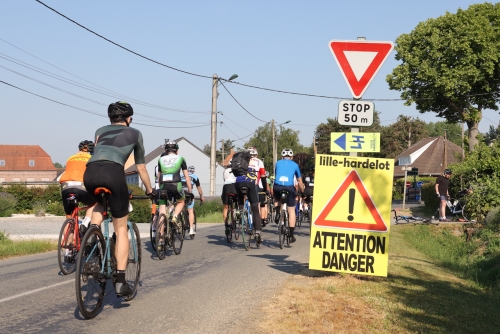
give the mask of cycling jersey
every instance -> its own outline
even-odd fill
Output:
[[[92,156],[87,152],[79,152],[72,156],[67,160],[65,170],[61,176],[59,182],[61,183],[69,181],[76,181],[83,182],[83,175],[85,171],[87,162]]]
[[[193,173],[189,174],[189,176],[191,180],[191,184],[194,189],[194,186],[199,187],[200,187],[200,182],[198,176]],[[187,185],[185,177],[183,173],[181,175],[181,181],[183,188],[187,188]]]
[[[187,170],[186,160],[181,156],[175,154],[171,154],[163,153],[160,157],[158,161],[158,168],[161,175],[160,184],[165,183],[170,183],[181,182],[181,171]]]
[[[231,168],[226,168],[224,171],[223,176],[224,184],[233,184],[236,182],[236,178],[233,173]]]
[[[276,166],[275,175],[276,175],[274,183],[275,185],[288,186],[294,186],[294,178],[301,178],[300,170],[298,164],[291,160],[287,159],[283,159],[276,162]]]
[[[140,131],[136,129],[120,125],[108,125],[98,129],[95,134],[95,145],[94,152],[87,164],[98,161],[108,161],[115,162],[123,166],[130,155],[133,150],[134,152],[135,164],[144,164],[145,160],[144,156],[145,152],[144,148],[142,135]]]
[[[264,164],[261,160],[255,157],[252,157],[249,162],[249,165],[247,174],[241,176],[237,176],[236,178],[236,182],[252,182],[257,185],[260,187],[258,188],[263,188],[261,180],[261,177],[266,175]]]

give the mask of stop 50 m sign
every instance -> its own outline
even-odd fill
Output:
[[[338,122],[342,125],[358,127],[359,126],[370,126],[373,124],[374,108],[374,103],[367,101],[347,100],[343,100],[339,102],[339,107]]]

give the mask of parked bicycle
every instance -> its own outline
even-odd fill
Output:
[[[225,223],[226,230],[225,232],[228,243],[231,243],[233,238],[238,241],[241,231],[241,220],[236,218],[236,211],[237,199],[236,194],[229,193],[227,194],[228,204],[228,209],[226,218],[224,223]]]
[[[95,189],[95,194],[101,198],[103,207],[103,213],[104,220],[101,225],[105,228],[103,232],[98,225],[91,225],[83,238],[81,245],[81,250],[78,254],[76,265],[75,288],[76,286],[76,297],[80,313],[87,319],[95,317],[98,313],[102,305],[106,292],[107,281],[111,280],[114,287],[116,283],[114,278],[117,270],[117,265],[114,253],[116,235],[110,236],[109,231],[109,224],[112,219],[108,212],[108,205],[107,200],[110,194],[109,190],[103,187]],[[136,294],[140,275],[141,265],[141,243],[139,231],[135,223],[128,221],[127,225],[129,241],[129,250],[128,261],[125,278],[133,293],[123,298],[128,301],[132,300]],[[133,196],[134,199],[149,199],[149,196]]]
[[[69,202],[74,204],[74,209],[71,215],[71,218],[66,219],[62,225],[59,235],[58,242],[58,261],[61,272],[65,275],[71,274],[75,268],[76,260],[81,244],[81,240],[85,232],[81,232],[79,226],[79,212],[88,209],[87,205],[83,207],[78,207],[78,194],[69,194],[66,200]]]
[[[469,189],[465,189],[458,193],[457,198],[451,198],[447,199],[446,203],[447,211],[452,217],[456,217],[460,221],[470,222],[471,216],[471,212],[466,208],[465,195],[472,191]],[[440,216],[439,211],[441,203],[440,202],[435,212],[435,216],[439,218]]]
[[[429,219],[416,216],[401,215],[397,215],[397,212],[401,209],[394,209],[390,211],[395,213],[394,214],[395,224],[399,224],[418,223],[431,223],[431,220]]]

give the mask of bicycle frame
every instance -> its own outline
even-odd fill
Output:
[[[79,230],[78,216],[79,218],[78,212],[83,210],[87,210],[88,206],[81,207],[75,206],[75,207],[71,215],[71,220],[72,218],[75,224],[73,234],[73,245],[76,250],[79,251],[81,246],[81,240]],[[69,232],[70,230],[68,226],[68,229],[65,231],[63,239],[61,241],[61,247],[66,247],[69,245],[66,245],[68,239],[70,234]]]

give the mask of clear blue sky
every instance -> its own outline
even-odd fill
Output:
[[[368,40],[393,41],[401,34],[410,32],[419,22],[467,7],[477,2],[468,0],[412,1],[389,0],[367,1],[150,1],[44,0],[46,4],[96,32],[142,55],[176,68],[205,76],[218,75],[226,79],[236,72],[240,83],[286,91],[351,98],[348,88],[328,47],[331,39],[352,40],[364,35]],[[85,85],[110,95],[120,95],[171,109],[201,112],[186,113],[143,106],[131,101],[135,111],[134,121],[146,124],[188,127],[172,129],[134,125],[143,132],[147,153],[162,143],[165,138],[173,139],[184,136],[200,147],[210,143],[211,79],[188,75],[157,65],[123,50],[77,26],[33,0],[0,1],[0,80],[45,97],[106,116],[107,105],[121,99],[82,88],[40,73],[44,70]],[[107,119],[53,103],[0,83],[0,144],[38,144],[50,154],[53,160],[64,164],[67,158],[76,151],[79,140],[92,139],[96,129],[108,123]],[[279,122],[292,121],[288,126],[300,131],[301,144],[310,145],[316,125],[338,115],[338,100],[282,94],[227,84],[228,91],[250,112],[262,120]],[[263,123],[246,113],[220,85],[217,109],[224,114],[217,119],[225,123],[218,128],[217,141],[247,136]],[[400,114],[419,117],[428,122],[441,121],[433,113],[419,114],[413,106],[405,107],[402,102],[374,102],[384,126],[393,123]],[[399,92],[389,90],[385,78],[397,64],[393,51],[364,95],[364,99],[399,98]],[[480,132],[486,132],[491,124],[496,126],[500,118],[497,111],[486,110],[480,125]],[[11,61],[39,68],[36,72]],[[244,140],[235,143],[241,147]],[[41,59],[37,59],[17,47]]]

